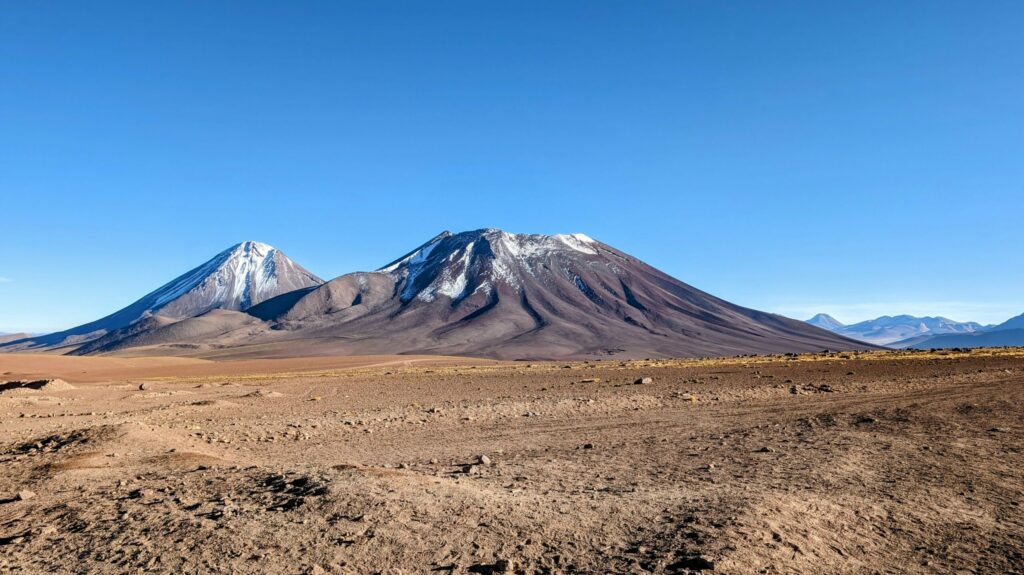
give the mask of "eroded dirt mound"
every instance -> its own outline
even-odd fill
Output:
[[[0,383],[0,394],[8,394],[12,392],[26,391],[35,392],[33,391],[53,392],[66,391],[75,389],[75,387],[61,379],[41,379],[43,380],[21,381],[9,381]]]
[[[128,422],[116,424],[99,425],[40,437],[16,444],[8,450],[0,461],[25,460],[33,465],[35,477],[49,477],[67,471],[133,467],[161,464],[176,466],[200,463],[226,463],[224,455],[198,440],[176,430],[158,428],[139,422]]]

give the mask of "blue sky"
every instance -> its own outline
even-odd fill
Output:
[[[848,322],[887,313],[940,314],[959,320],[996,322],[1024,311],[1024,226],[1024,41],[1024,4],[1017,2],[583,2],[6,2],[0,13],[0,331],[47,331],[79,324],[115,310],[245,238],[271,243],[323,278],[377,267],[441,231],[497,227],[516,232],[582,232],[622,249],[689,283],[741,304],[804,318],[822,310]]]

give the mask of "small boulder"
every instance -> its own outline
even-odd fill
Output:
[[[36,495],[33,491],[25,489],[20,491],[16,495],[16,500],[23,501],[34,498]]]
[[[642,378],[637,378],[634,382],[635,385],[645,384],[649,384],[653,382],[653,378],[649,377],[640,377]]]

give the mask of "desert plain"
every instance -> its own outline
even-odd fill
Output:
[[[1022,573],[1024,565],[1024,349],[978,349],[928,352],[825,353],[712,359],[551,362],[504,362],[451,357],[407,356],[220,361],[184,358],[71,357],[39,354],[0,354],[0,573],[318,573]]]

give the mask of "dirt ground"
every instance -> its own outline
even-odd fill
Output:
[[[665,361],[537,363],[394,357],[226,362],[171,359],[74,358],[79,364],[51,356],[0,355],[0,381],[59,377],[68,383],[0,385],[0,573],[813,573],[1024,573],[1024,349],[952,352],[887,352]]]

